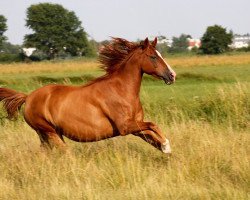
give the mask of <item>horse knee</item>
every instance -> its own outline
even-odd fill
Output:
[[[129,134],[130,133],[128,127],[124,125],[125,126],[123,126],[118,129],[120,136],[125,136]]]
[[[125,136],[129,134],[129,132],[125,129],[119,131],[120,135],[121,136]]]

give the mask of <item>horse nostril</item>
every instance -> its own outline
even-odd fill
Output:
[[[175,78],[176,74],[175,72],[172,72],[170,73],[171,77]]]
[[[171,81],[175,81],[175,76],[176,76],[175,72],[170,72],[170,77]]]

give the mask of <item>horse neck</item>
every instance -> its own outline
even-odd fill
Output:
[[[139,95],[141,85],[142,77],[143,74],[140,67],[138,60],[135,55],[132,55],[127,61],[123,63],[119,70],[117,72],[116,77],[121,79],[122,81],[121,87],[120,89],[128,94],[130,94],[134,96],[134,97],[138,97]]]

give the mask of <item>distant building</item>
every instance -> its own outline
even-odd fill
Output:
[[[190,50],[194,48],[195,47],[200,48],[201,44],[201,40],[199,39],[195,39],[189,38],[187,39],[188,41],[188,50]]]
[[[166,43],[165,44],[169,47],[172,47],[173,40],[171,39],[166,38],[162,40],[161,39],[159,43],[162,44]]]
[[[159,36],[157,36],[158,42],[156,43],[161,44],[165,44],[169,47],[171,47],[173,42],[173,40],[161,35]],[[151,36],[150,35],[149,40],[153,41],[155,37],[156,36]]]
[[[247,47],[250,45],[250,34],[240,35],[236,34],[235,36],[234,34],[232,45],[231,43],[230,47],[236,49],[240,48]]]
[[[22,50],[25,56],[30,57],[36,49],[37,48],[22,48]]]

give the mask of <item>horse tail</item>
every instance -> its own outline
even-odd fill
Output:
[[[0,88],[0,103],[1,101],[3,102],[3,106],[4,108],[7,112],[7,118],[10,119],[16,118],[17,114],[17,111],[21,109],[22,104],[26,102],[25,101],[27,97],[27,95],[23,93],[18,92],[7,88]]]

